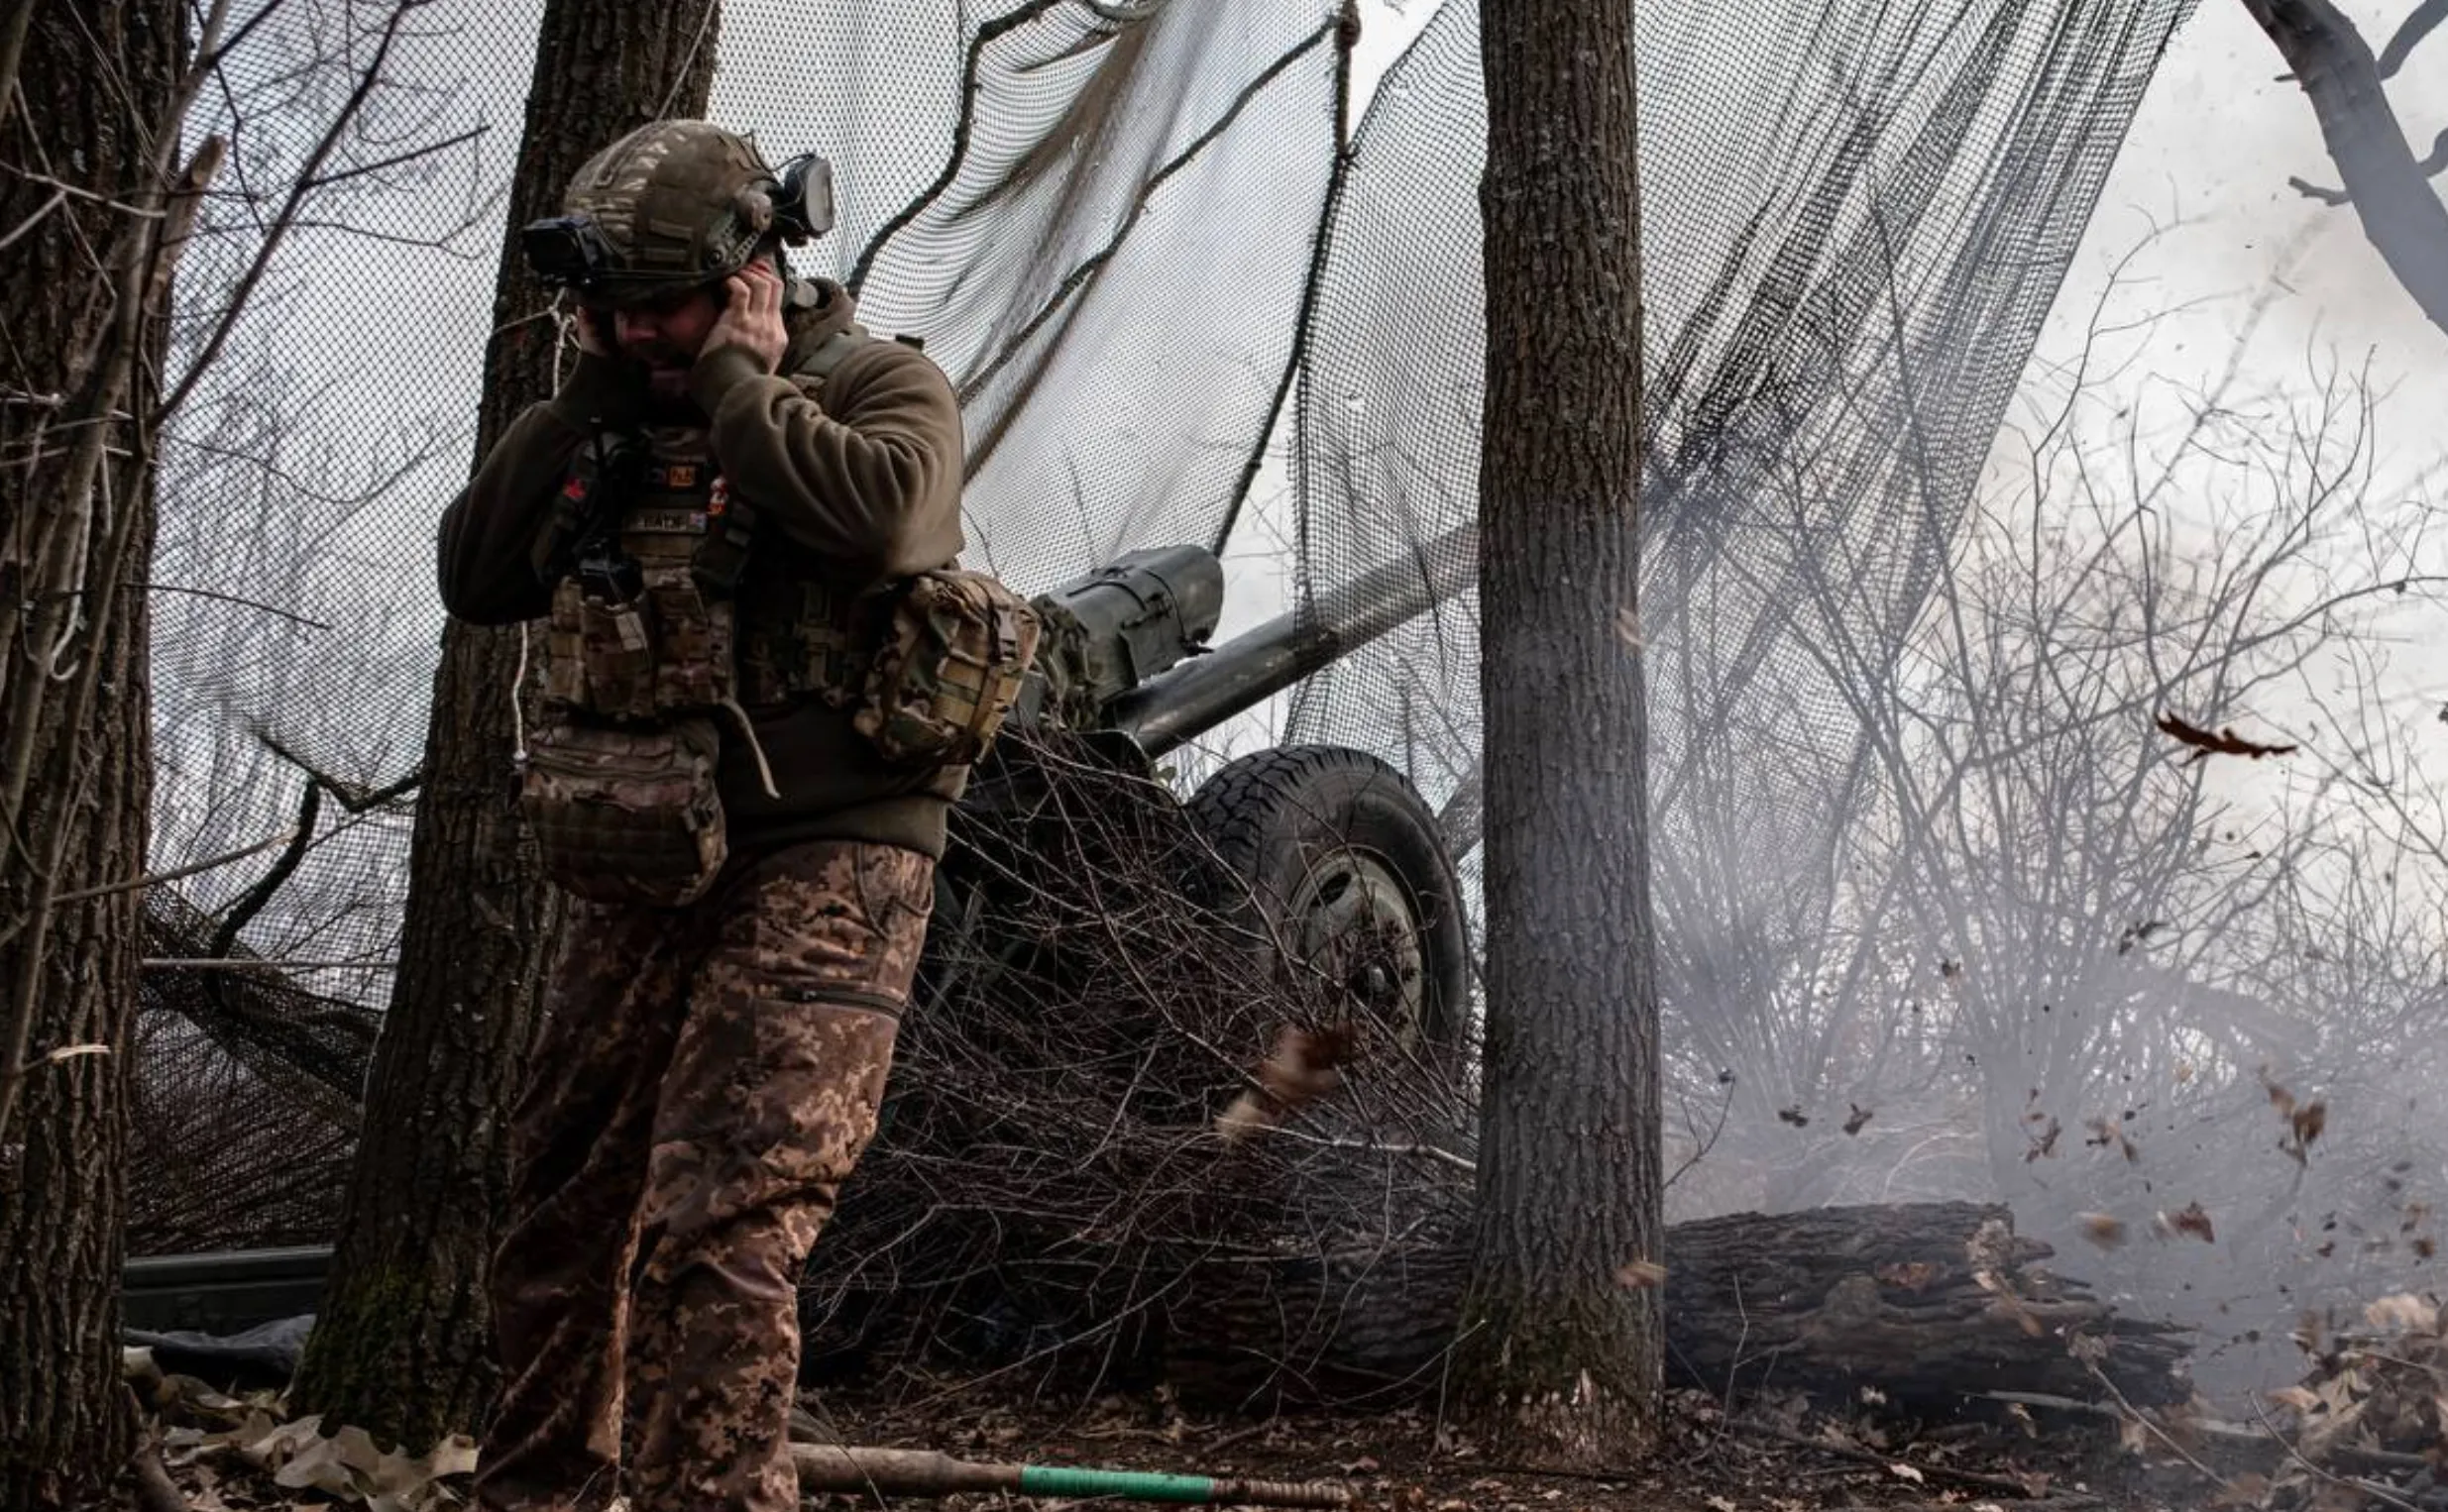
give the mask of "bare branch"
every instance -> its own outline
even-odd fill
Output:
[[[11,100],[16,95],[16,85],[32,18],[37,6],[34,0],[24,0],[12,8],[7,21],[0,26],[0,126],[5,124]]]
[[[329,793],[350,814],[364,814],[395,801],[418,789],[423,782],[422,767],[412,769],[399,779],[379,788],[334,777],[322,771],[285,746],[267,731],[258,728],[256,735],[268,749],[302,772],[321,790]]]
[[[128,203],[44,173],[35,172],[12,163],[0,162],[0,166],[31,182],[47,185],[55,189],[56,194],[77,198],[104,205],[121,214],[153,219],[162,219],[168,212],[158,206],[152,207]]]
[[[251,857],[275,846],[288,843],[297,832],[292,827],[246,847],[172,869],[149,873],[126,881],[63,893],[54,898],[54,906],[140,889],[200,874]]]
[[[16,227],[0,238],[0,250],[4,250],[23,236],[37,228],[43,220],[64,203],[68,197],[67,190],[63,187],[56,189],[52,197],[39,207]]]
[[[2448,333],[2448,206],[2432,191],[2385,92],[2380,64],[2363,36],[2332,0],[2241,0],[2246,10],[2271,38],[2312,104],[2326,143],[2370,241],[2424,314]]]
[[[2287,182],[2303,196],[2333,206],[2342,206],[2352,202],[2352,196],[2344,190],[2314,184],[2298,175],[2290,175]],[[2436,177],[2448,169],[2448,130],[2443,130],[2436,138],[2430,154],[2415,164],[2425,177]]]
[[[2323,1482],[2353,1494],[2358,1494],[2404,1512],[2422,1512],[2415,1504],[2393,1491],[2366,1480],[2343,1478],[2310,1459],[2272,1423],[2257,1396],[2248,1395],[2246,1399],[2271,1440],[2279,1445],[2288,1459]]]
[[[301,179],[306,188],[325,187],[357,177],[373,174],[432,157],[485,136],[490,130],[490,126],[478,126],[444,139],[417,147],[391,157]]]
[[[144,958],[139,965],[148,970],[209,971],[293,973],[307,971],[358,970],[385,971],[396,969],[396,961],[369,959],[279,959],[249,957],[197,957],[193,958]]]
[[[146,592],[187,595],[222,601],[258,610],[315,630],[329,630],[334,627],[330,623],[315,619],[257,600],[219,592],[187,587],[139,582],[128,585]]]
[[[361,68],[350,93],[300,166],[279,213],[275,216],[253,261],[239,279],[217,325],[175,386],[160,401],[159,414],[166,418],[175,413],[219,356],[305,201],[315,190],[323,163],[329,160],[382,81],[389,57],[410,13],[430,0],[397,0],[384,26],[372,58]]]
[[[188,595],[221,601],[259,610],[315,630],[328,630],[333,628],[329,623],[304,616],[256,599],[209,590],[158,584],[135,580],[122,585],[138,591]],[[78,598],[86,596],[88,591],[80,589],[62,591],[50,596],[64,598]]]
[[[2353,197],[2341,189],[2334,189],[2312,183],[2298,175],[2289,175],[2287,183],[2301,195],[2334,207],[2350,204]]]
[[[289,832],[288,843],[265,874],[228,909],[209,941],[208,950],[213,957],[231,956],[247,924],[264,910],[296,870],[314,841],[323,790],[321,783],[310,778],[302,793],[296,820]]]
[[[1280,1125],[1259,1125],[1246,1126],[1256,1134],[1289,1138],[1321,1148],[1395,1156],[1415,1157],[1440,1162],[1465,1173],[1477,1173],[1476,1161],[1439,1146],[1403,1141],[1391,1141],[1314,1134]]]
[[[462,263],[475,263],[488,254],[451,245],[454,239],[480,225],[478,218],[471,217],[442,235],[397,233],[338,219],[302,215],[290,222],[290,231],[330,231],[355,239],[437,252]]]
[[[204,74],[218,69],[255,30],[278,15],[284,8],[285,0],[268,0],[225,38],[219,34],[226,19],[227,3],[218,4],[204,31],[201,46],[190,72],[199,81]]]
[[[2379,58],[2380,77],[2391,78],[2400,69],[2414,48],[2432,31],[2448,20],[2448,0],[2424,0],[2407,17],[2384,48]]]

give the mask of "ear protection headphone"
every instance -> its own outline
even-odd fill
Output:
[[[835,215],[832,172],[829,161],[811,152],[788,161],[773,175],[743,186],[734,198],[733,209],[741,228],[751,239],[776,231],[787,245],[798,246],[827,234],[833,228]]]

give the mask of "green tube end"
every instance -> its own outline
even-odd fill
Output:
[[[1054,1466],[1028,1465],[1022,1468],[1019,1490],[1025,1495],[1079,1498],[1103,1496],[1167,1502],[1205,1503],[1213,1499],[1215,1483],[1209,1477],[1152,1472],[1101,1470]]]

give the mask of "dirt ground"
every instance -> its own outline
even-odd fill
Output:
[[[1403,1512],[2067,1512],[2096,1507],[2131,1512],[2269,1504],[2251,1480],[2223,1491],[2197,1465],[2121,1447],[2114,1422],[2056,1415],[1913,1426],[1883,1415],[1813,1413],[1797,1402],[1751,1404],[1730,1420],[1716,1401],[1695,1392],[1672,1396],[1664,1447],[1648,1461],[1595,1474],[1544,1472],[1513,1463],[1441,1428],[1430,1409],[1367,1416],[1241,1417],[1181,1411],[1163,1391],[1064,1401],[1035,1399],[988,1382],[903,1371],[870,1387],[812,1392],[803,1400],[802,1438],[936,1452],[960,1458],[1343,1485],[1354,1508]],[[254,1461],[239,1448],[279,1420],[278,1401],[265,1395],[243,1405],[224,1399],[217,1415],[234,1426],[214,1434],[191,1405],[169,1415],[191,1425],[171,1437],[166,1459],[184,1504],[198,1512],[360,1506],[375,1512],[430,1512],[466,1504],[467,1476],[454,1461],[432,1464],[441,1474],[402,1472],[395,1458],[353,1481],[335,1469],[324,1483],[356,1490],[310,1490],[315,1477]],[[1088,1503],[970,1492],[931,1499],[946,1512],[1025,1506],[1042,1512]],[[835,1510],[886,1504],[874,1495],[816,1494],[808,1505]]]
[[[2180,1483],[2118,1449],[2114,1428],[1965,1423],[1911,1431],[1806,1413],[1798,1403],[1726,1417],[1717,1402],[1694,1392],[1672,1396],[1665,1446],[1647,1461],[1601,1473],[1562,1474],[1513,1464],[1444,1429],[1425,1409],[1363,1417],[1316,1416],[1242,1419],[1181,1412],[1161,1394],[1106,1397],[1087,1407],[1038,1405],[947,1380],[936,1400],[901,1387],[894,1402],[834,1391],[807,1403],[827,1437],[841,1442],[935,1450],[967,1458],[1155,1470],[1280,1481],[1324,1481],[1349,1487],[1356,1506],[1407,1512],[1565,1512],[1583,1508],[1621,1512],[1818,1512],[1856,1508],[1950,1508],[2034,1512],[2091,1506],[2142,1509],[2200,1504]],[[946,1509],[1066,1505],[978,1494],[942,1500]],[[825,1504],[843,1508],[859,1498],[833,1495]]]
[[[1712,1399],[1687,1392],[1673,1396],[1665,1446],[1645,1463],[1576,1476],[1527,1468],[1440,1429],[1428,1411],[1367,1417],[1217,1417],[1180,1411],[1163,1392],[1107,1396],[1089,1404],[1048,1404],[951,1377],[903,1377],[882,1390],[810,1394],[801,1428],[812,1439],[931,1451],[960,1458],[1343,1485],[1354,1508],[1391,1512],[1835,1512],[1872,1507],[1889,1512],[2073,1512],[2089,1506],[2131,1512],[2211,1505],[2216,1487],[2145,1463],[2095,1428],[1953,1424],[1915,1431],[1799,1412],[1746,1412],[1730,1422]],[[400,1485],[395,1500],[285,1487],[234,1452],[188,1439],[168,1450],[172,1483],[195,1512],[364,1506],[379,1512],[424,1512],[466,1503],[464,1472]],[[974,1493],[933,1499],[946,1512],[1085,1504]],[[872,1495],[812,1495],[811,1508],[882,1504]]]

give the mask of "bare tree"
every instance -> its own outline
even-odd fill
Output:
[[[2448,208],[2427,181],[2448,169],[2448,130],[2443,130],[2428,155],[2418,161],[2384,87],[2413,48],[2448,16],[2436,0],[2416,6],[2380,56],[2333,0],[2241,0],[2246,9],[2270,37],[2312,105],[2329,152],[2343,178],[2343,190],[2327,190],[2293,178],[2297,190],[2333,204],[2352,204],[2371,242],[2426,317],[2448,332]]]
[[[93,1498],[127,1460],[132,1424],[119,1387],[117,1279],[122,1243],[128,1030],[139,952],[139,895],[150,781],[146,595],[135,591],[155,533],[154,481],[171,270],[222,148],[211,141],[183,167],[176,157],[185,110],[201,77],[178,5],[163,0],[109,0],[77,7],[16,8],[0,57],[0,400],[1,537],[0,544],[0,1505],[46,1508]],[[205,58],[217,45],[218,7],[200,42]]]
[[[1943,974],[1947,1017],[1985,1082],[1990,1159],[2001,1194],[2031,1194],[2029,1153],[2061,1124],[2069,1148],[2087,1117],[2125,1123],[2124,1076],[2174,1084],[2173,1026],[2185,1026],[2233,1071],[2293,1050],[2285,1018],[2237,990],[2267,976],[2254,922],[2309,858],[2317,829],[2270,823],[2247,781],[2255,754],[2285,756],[2296,743],[2280,732],[2338,645],[2368,632],[2378,611],[2414,588],[2435,589],[2418,564],[2424,518],[2373,509],[2367,402],[2350,382],[2332,381],[2306,403],[2226,388],[2177,400],[2191,419],[2171,438],[2152,438],[2162,405],[2133,403],[2104,442],[2072,413],[2091,399],[2077,389],[2033,454],[2027,486],[1978,515],[1939,599],[1923,663],[1871,708],[1915,925]],[[2193,730],[2239,730],[2225,749],[2204,749]],[[2033,1088],[2049,1099],[2094,1106],[2032,1107]]]
[[[1805,582],[1790,610],[1867,743],[1866,776],[1825,800],[1847,815],[1822,939],[1773,940],[1756,999],[1668,1020],[1676,1100],[1708,1108],[1717,1067],[1777,1086],[1778,1117],[1748,1102],[1708,1158],[1732,1203],[1780,1192],[1773,1165],[1802,1166],[1808,1183],[1781,1202],[1879,1201],[1895,1192],[2011,1201],[2022,1231],[2061,1244],[2152,1310],[2211,1327],[2212,1284],[2232,1298],[2238,1272],[2294,1283],[2299,1298],[2344,1282],[2333,1240],[2297,1238],[2327,1210],[2381,1223],[2382,1168],[2419,1152],[2412,1132],[2358,1123],[2349,1147],[2334,1129],[2306,1174],[2301,1135],[2272,1106],[2342,1094],[2369,1111],[2420,1094],[2437,996],[2436,862],[2440,808],[2416,777],[2406,690],[2383,686],[2391,643],[2442,600],[2435,504],[2381,473],[2371,394],[2351,372],[2262,392],[2230,377],[2205,392],[2104,379],[2119,338],[2095,324],[2073,365],[2035,376],[2043,412],[2009,440],[1901,661],[1838,633],[1850,587],[1836,573]],[[2117,1248],[2199,1199],[2220,1246]],[[1676,898],[1687,835],[1660,854],[1662,897]],[[2149,322],[2122,338],[2148,352]]]
[[[44,1505],[91,1496],[125,1461],[130,1429],[117,1342],[134,1013],[148,910],[171,884],[271,850],[260,833],[233,853],[146,865],[156,767],[151,702],[156,596],[209,592],[163,581],[154,569],[161,514],[209,507],[177,489],[179,449],[227,436],[216,410],[224,365],[246,349],[249,311],[278,298],[277,265],[335,204],[412,171],[431,152],[416,120],[386,112],[400,44],[430,0],[196,6],[114,0],[89,5],[16,7],[0,37],[0,264],[9,290],[0,395],[0,474],[9,480],[0,568],[0,1320],[14,1346],[0,1363],[0,1504]],[[241,555],[261,545],[242,524],[225,537]],[[269,53],[297,67],[258,68]]]
[[[1632,8],[1615,0],[1524,0],[1482,16],[1490,151],[1482,186],[1488,324],[1480,522],[1485,786],[1487,1022],[1474,1265],[1454,1371],[1466,1419],[1525,1457],[1593,1465],[1643,1449],[1655,1433],[1662,1380],[1662,1332],[1656,1292],[1617,1279],[1627,1265],[1657,1257],[1661,1240],[1655,991],[1648,893],[1645,721],[1636,617],[1641,362]]]
[[[452,622],[445,635],[424,758],[398,975],[368,1079],[364,1130],[329,1282],[291,1396],[297,1408],[423,1452],[448,1434],[473,1428],[492,1393],[495,1372],[483,1289],[507,1180],[506,1114],[519,1086],[560,913],[512,802],[517,701],[533,696],[542,659],[522,627],[499,629]],[[610,10],[581,0],[548,0],[542,18],[501,263],[473,466],[521,409],[550,395],[566,354],[548,295],[519,258],[516,228],[551,211],[584,159],[621,134],[654,119],[704,110],[715,62],[718,1]]]

